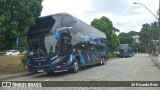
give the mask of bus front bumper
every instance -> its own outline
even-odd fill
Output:
[[[67,70],[72,68],[72,65],[67,65],[59,66],[61,65],[57,66],[37,66],[39,67],[35,66],[28,66],[28,71],[31,72],[36,72],[40,73],[47,72],[56,72],[67,71]]]

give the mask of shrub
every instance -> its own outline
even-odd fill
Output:
[[[20,59],[22,60],[21,61],[23,65],[24,70],[25,68],[25,67],[27,64],[27,55],[26,55]]]
[[[0,52],[0,55],[3,55],[7,52],[4,51],[2,52]]]
[[[115,58],[117,55],[115,53],[111,53],[109,52],[108,54],[109,58]]]

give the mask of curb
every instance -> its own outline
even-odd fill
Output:
[[[152,57],[151,55],[150,57],[151,59],[160,70],[160,65],[159,67],[158,63],[156,63]]]
[[[14,78],[22,77],[36,74],[36,73],[25,72],[21,72],[21,73],[10,74],[9,76],[9,74],[5,76],[3,76],[1,77],[0,75],[0,81],[5,80],[11,79]]]

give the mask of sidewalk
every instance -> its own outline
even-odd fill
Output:
[[[158,64],[158,56],[151,56],[153,55],[150,56],[152,60],[156,65],[157,66],[158,66],[160,70],[160,61]]]
[[[9,79],[14,78],[25,76],[34,74],[32,73],[30,73],[27,71],[18,73],[8,74],[1,74],[0,72],[0,81]]]

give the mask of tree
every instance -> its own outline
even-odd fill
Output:
[[[116,32],[120,32],[120,30],[114,27],[113,26],[113,31]]]
[[[119,44],[119,40],[117,36],[114,32],[115,28],[114,28],[112,23],[107,17],[103,16],[99,19],[94,19],[91,23],[92,26],[96,28],[105,33],[108,40],[109,48],[109,52],[113,52],[116,48],[116,46],[117,48]]]
[[[154,22],[150,24],[150,28],[149,33],[150,37],[154,40],[158,40],[159,35],[159,31],[158,22]]]
[[[149,33],[150,26],[147,22],[146,24],[144,24],[143,23],[142,28],[140,32],[140,41],[144,44],[148,44],[148,40],[150,39],[149,35],[148,31]]]
[[[122,34],[121,32],[118,36],[121,44],[132,44],[133,40],[132,36],[131,36],[127,33],[122,32]]]
[[[0,3],[0,14],[1,12],[0,19],[0,44],[1,42],[0,50],[4,50],[12,48],[14,46],[15,42],[16,39],[19,35],[24,34],[27,32],[28,28],[29,27],[33,25],[35,20],[39,15],[40,17],[40,13],[42,9],[42,8],[41,4],[42,0],[1,0]]]
[[[120,42],[119,38],[118,37],[115,33],[112,33],[111,36],[111,40],[109,40],[109,43],[110,41],[109,46],[112,48],[108,49],[112,52],[117,48]]]
[[[158,27],[158,22],[154,22],[150,24],[147,23],[142,25],[142,28],[140,32],[140,41],[145,48],[146,49],[148,50],[148,53],[151,53],[151,50],[156,50],[156,46],[158,45],[157,39],[158,41],[158,32],[159,34],[158,30],[159,32]]]
[[[139,32],[133,31],[131,31],[127,33],[131,36],[134,36],[139,35]]]

